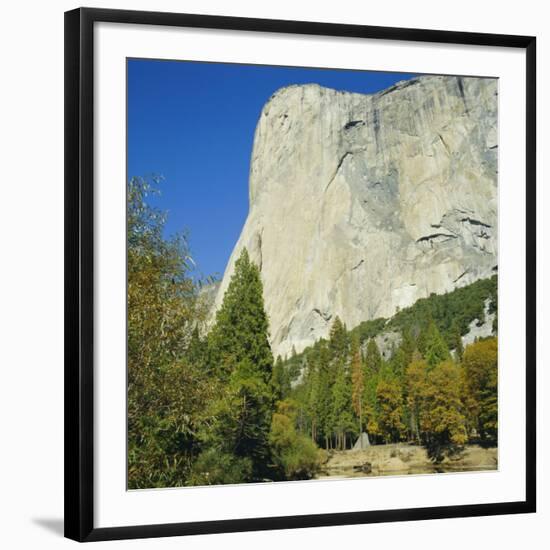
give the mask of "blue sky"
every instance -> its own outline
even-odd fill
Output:
[[[167,234],[188,230],[192,255],[197,264],[199,274],[221,276],[245,221],[248,211],[248,174],[254,131],[263,105],[277,89],[292,84],[316,83],[332,88],[362,93],[374,93],[402,80],[416,76],[411,74],[191,62],[130,59],[128,63],[128,177],[162,175],[161,195],[152,199],[154,205],[168,212]]]

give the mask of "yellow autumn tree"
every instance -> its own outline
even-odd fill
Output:
[[[466,347],[463,358],[464,385],[463,390],[464,400],[467,412],[468,426],[483,443],[497,445],[498,433],[498,343],[497,338],[489,338],[474,343]]]
[[[420,354],[417,351],[413,356],[412,362],[407,366],[405,379],[406,381],[407,401],[407,405],[409,412],[411,437],[418,443],[421,444],[420,425],[420,418],[427,387],[427,379],[428,365],[426,361],[421,358]]]
[[[378,419],[379,429],[386,443],[391,443],[399,441],[405,430],[405,426],[402,421],[403,415],[403,405],[402,390],[397,377],[385,375],[381,377],[377,384],[376,395],[379,410],[378,415]]]
[[[451,360],[446,360],[436,366],[428,373],[420,413],[420,428],[424,444],[431,459],[435,462],[440,462],[445,456],[453,454],[467,442],[466,419],[461,398],[462,380],[461,367]]]

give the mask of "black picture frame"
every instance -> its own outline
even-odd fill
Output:
[[[536,195],[536,37],[308,22],[136,11],[79,8],[65,14],[65,536],[78,541],[92,541],[325,526],[525,513],[536,512]],[[243,519],[98,528],[94,527],[93,417],[94,308],[94,277],[93,102],[94,26],[96,22],[285,33],[468,45],[492,46],[524,49],[526,53],[526,203],[526,393],[526,497],[524,501],[422,508]]]

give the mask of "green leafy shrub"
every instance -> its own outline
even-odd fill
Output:
[[[295,429],[293,419],[285,414],[275,413],[272,420],[271,430],[269,439],[272,451],[272,455],[276,477],[283,480],[300,480],[311,479],[319,469],[321,457],[317,446],[306,436],[298,433]]]
[[[212,447],[202,452],[198,457],[194,464],[188,481],[188,485],[210,485],[243,483],[250,479],[252,475],[252,462],[250,458],[244,457],[238,457],[233,454],[222,452]]]

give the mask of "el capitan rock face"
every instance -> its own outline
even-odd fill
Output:
[[[372,96],[343,92],[312,85],[283,87],[264,106],[256,130],[250,170],[250,213],[228,264],[213,307],[220,306],[241,249],[246,246],[252,259],[260,267],[274,355],[289,353],[294,345],[298,352],[321,337],[327,337],[333,318],[338,315],[350,329],[368,319],[389,316],[431,293],[442,293],[494,274],[497,264],[497,146],[497,80],[491,79],[427,76],[405,81]]]

